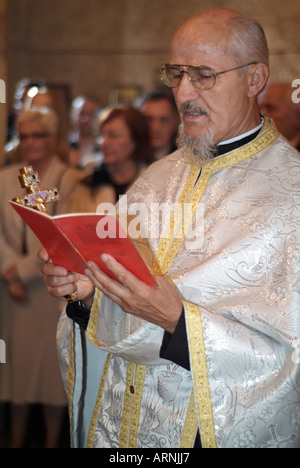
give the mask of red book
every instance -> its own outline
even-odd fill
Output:
[[[71,214],[52,217],[34,209],[10,201],[11,205],[35,234],[50,256],[54,264],[65,268],[70,271],[83,274],[87,266],[87,262],[92,261],[110,276],[114,278],[112,273],[101,260],[101,254],[106,253],[112,256],[139,279],[151,286],[157,285],[155,281],[134,244],[116,218],[110,215],[92,214]],[[101,239],[96,232],[101,230]],[[104,227],[106,236],[102,239]]]

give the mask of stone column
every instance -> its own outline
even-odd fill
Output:
[[[3,148],[5,144],[6,140],[7,126],[7,113],[6,94],[7,72],[6,42],[6,6],[7,0],[0,0],[0,167],[4,165],[5,161],[4,153]]]

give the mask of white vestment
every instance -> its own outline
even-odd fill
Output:
[[[263,129],[251,143],[205,163],[199,176],[199,162],[180,150],[152,165],[140,178],[128,193],[128,204],[134,209],[146,203],[147,211],[139,219],[153,255],[150,267],[154,274],[164,275],[175,284],[183,299],[189,346],[191,372],[159,357],[164,329],[127,314],[97,291],[87,331],[83,332],[63,314],[58,332],[62,371],[67,383],[71,416],[73,446],[106,447],[147,447],[162,448],[193,447],[196,433],[199,428],[203,447],[300,447],[300,155],[279,134],[267,118]],[[171,216],[156,216],[158,206],[164,203],[176,206]],[[143,254],[143,240],[137,242]]]

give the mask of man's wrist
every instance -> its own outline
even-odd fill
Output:
[[[77,302],[79,303],[81,307],[85,308],[86,310],[90,310],[92,307],[93,301],[93,297],[92,297],[88,299],[82,299],[79,301]]]

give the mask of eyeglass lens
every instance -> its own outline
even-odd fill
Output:
[[[42,139],[43,139],[49,136],[49,134],[47,133],[41,133],[35,132],[37,133],[25,134],[20,134],[19,137],[20,141],[25,141],[29,139],[37,140]]]
[[[213,87],[215,82],[215,76],[212,70],[204,67],[188,67],[186,71],[181,69],[176,66],[163,66],[162,69],[162,79],[167,86],[172,88],[178,86],[181,80],[184,73],[188,73],[187,74],[190,80],[196,87],[203,89],[209,89]]]

